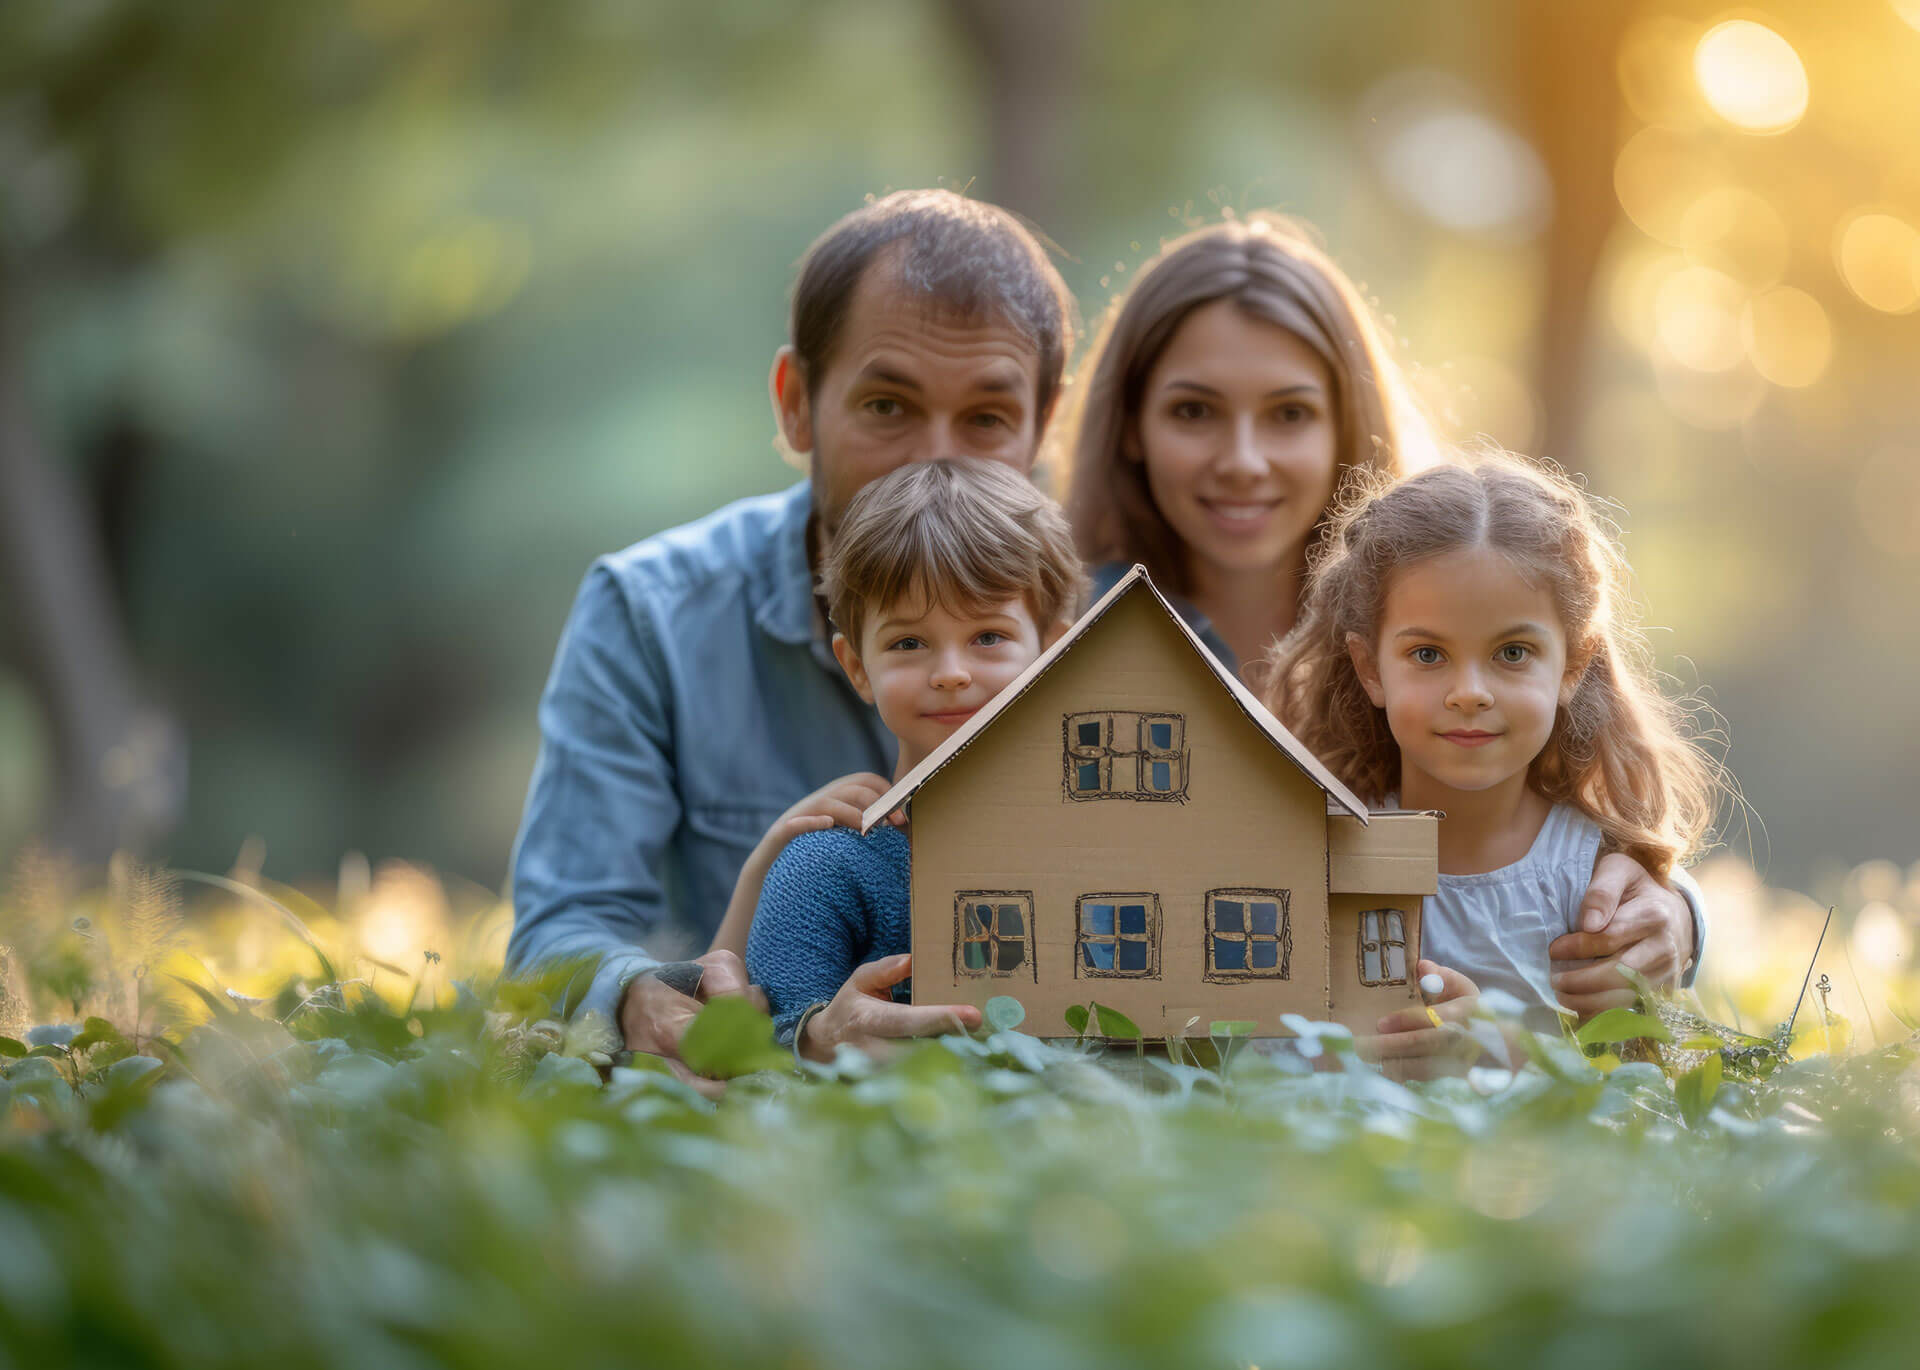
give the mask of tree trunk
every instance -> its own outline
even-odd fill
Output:
[[[1022,215],[1045,231],[1061,209],[1060,190],[1068,182],[1065,140],[1084,28],[1084,0],[950,0],[949,7],[974,53],[981,76],[988,130],[988,162],[975,193]]]

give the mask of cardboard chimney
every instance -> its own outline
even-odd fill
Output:
[[[1315,759],[1208,650],[1137,566],[1017,679],[864,813],[866,832],[904,803],[911,813],[911,908],[914,1003],[981,1003],[1003,994],[1023,1003],[1028,1033],[1067,1036],[1066,1009],[1096,1001],[1128,1015],[1148,1037],[1204,1035],[1216,1020],[1252,1021],[1255,1036],[1288,1035],[1278,1017],[1292,1012],[1370,1032],[1381,1014],[1421,1002],[1413,969],[1419,955],[1422,896],[1436,890],[1437,816],[1427,813],[1371,811]]]

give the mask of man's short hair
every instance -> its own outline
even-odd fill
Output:
[[[937,603],[959,611],[981,611],[1024,598],[1041,631],[1072,616],[1085,589],[1085,579],[1070,526],[1059,506],[1008,465],[975,459],[940,459],[908,464],[862,488],[850,502],[822,567],[822,590],[832,622],[858,653],[867,619],[901,602]]]
[[[1073,347],[1075,305],[1071,293],[1033,232],[1007,210],[942,189],[896,191],[841,218],[813,243],[801,263],[793,295],[790,328],[791,341],[813,394],[833,357],[853,292],[876,257],[897,244],[894,263],[904,288],[963,319],[1004,323],[1030,341],[1039,357],[1036,410],[1043,421],[1060,389],[1066,359]]]

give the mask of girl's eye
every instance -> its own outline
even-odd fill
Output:
[[[1418,663],[1424,665],[1438,665],[1442,659],[1442,655],[1438,647],[1428,646],[1421,646],[1413,649],[1410,655]]]
[[[1498,652],[1498,659],[1506,664],[1514,665],[1523,664],[1531,654],[1531,649],[1523,644],[1511,643],[1503,646]]]
[[[1209,411],[1208,406],[1203,402],[1195,400],[1183,400],[1173,405],[1171,412],[1175,420],[1191,422],[1207,418]]]

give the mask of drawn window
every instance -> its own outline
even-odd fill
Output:
[[[1158,978],[1160,914],[1158,895],[1146,893],[1104,893],[1084,895],[1076,903],[1076,975],[1097,978]]]
[[[1403,985],[1407,983],[1406,948],[1403,912],[1397,909],[1377,909],[1362,912],[1360,919],[1359,941],[1360,981],[1365,986]]]
[[[1066,792],[1070,799],[1185,799],[1188,758],[1182,715],[1115,712],[1068,715],[1065,721]]]
[[[1033,896],[1029,891],[961,891],[956,897],[956,976],[1007,976],[1023,970],[1036,977],[1031,954]]]
[[[1279,889],[1227,888],[1210,891],[1207,896],[1207,980],[1289,979],[1291,936],[1288,913],[1291,891]]]

